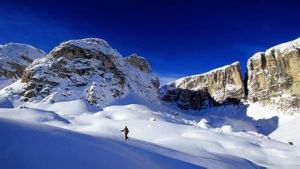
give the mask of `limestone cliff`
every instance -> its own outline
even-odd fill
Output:
[[[247,64],[248,76],[248,80],[247,84],[249,94],[248,97],[249,101],[254,102],[259,102],[265,104],[271,104],[282,110],[291,109],[299,109],[300,105],[300,37],[299,39],[289,42],[278,45],[269,49],[265,52],[261,52],[257,53],[249,59]]]
[[[245,97],[244,88],[243,82],[240,69],[240,64],[237,62],[211,71],[203,74],[186,77],[179,79],[174,82],[169,84],[162,87],[160,91],[160,96],[162,100],[169,102],[176,102],[178,106],[184,109],[200,109],[208,106],[214,104],[222,104],[226,102],[237,102]]]

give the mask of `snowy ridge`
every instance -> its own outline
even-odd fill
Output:
[[[26,60],[20,56],[25,56],[29,59],[34,60],[38,58],[42,57],[46,54],[43,50],[39,49],[36,48],[30,45],[18,43],[7,43],[9,44],[1,45],[0,46],[0,57],[1,63],[11,61],[19,64],[23,66],[27,66],[28,64],[28,60]]]
[[[57,51],[61,49],[61,46],[64,46],[69,45],[74,46],[85,49],[91,50],[95,50],[103,52],[103,54],[108,55],[121,56],[121,55],[117,50],[110,47],[110,46],[105,40],[97,38],[86,38],[84,39],[74,40],[70,40],[62,43],[51,52],[53,52]]]
[[[0,69],[11,72],[17,71],[14,65],[17,65],[23,68],[27,67],[31,62],[46,55],[47,54],[43,51],[32,46],[26,44],[14,43],[9,43],[4,45],[0,45]]]
[[[46,55],[47,54],[43,51],[32,46],[26,44],[14,43],[9,43],[4,45],[0,45],[0,76],[1,82],[0,89],[1,89],[10,84],[21,77],[23,74],[25,68],[36,59],[40,58]]]
[[[266,50],[266,53],[268,53],[272,51],[273,50],[277,50],[281,52],[282,53],[290,51],[297,49],[300,49],[300,38],[299,38],[295,39],[295,40],[283,43],[270,48],[271,49]]]
[[[179,85],[177,84],[181,84],[184,80],[189,79],[192,81],[192,79],[196,79],[200,77],[200,76],[204,76],[210,74],[212,74],[218,71],[225,71],[225,69],[231,67],[231,66],[235,66],[241,64],[238,61],[234,62],[231,64],[227,65],[217,68],[214,69],[204,73],[198,74],[193,75],[180,78],[175,81],[168,84],[174,83],[176,87],[177,86]],[[198,89],[193,89],[196,90]]]
[[[295,50],[300,50],[300,38],[298,38],[292,41],[285,42],[278,45],[272,47],[268,49],[264,52],[258,52],[253,55],[250,59],[254,59],[261,56],[261,54],[265,54],[264,53],[268,54],[274,52],[272,51],[283,53],[291,52]]]

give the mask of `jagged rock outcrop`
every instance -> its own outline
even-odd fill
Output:
[[[265,52],[261,52],[257,53],[249,59],[247,64],[248,78],[248,97],[249,101],[254,102],[259,102],[267,105],[271,104],[282,110],[286,110],[291,108],[299,110],[300,106],[300,37],[299,39],[289,42],[278,45],[269,49]]]
[[[54,49],[45,57],[37,60],[27,67],[21,79],[21,87],[8,90],[20,95],[22,100],[27,101],[48,101],[52,102],[68,100],[83,99],[91,103],[102,107],[110,103],[131,93],[133,93],[147,99],[156,99],[158,94],[159,80],[152,72],[150,67],[146,60],[140,56],[134,55],[127,57],[122,57],[115,49],[111,48],[107,42],[101,39],[89,38],[88,39],[74,40],[64,42]]]
[[[135,54],[132,54],[129,56],[125,58],[127,62],[128,62],[133,66],[137,68],[141,71],[144,72],[148,72],[148,73],[152,71],[150,66],[148,62],[147,63],[146,59],[134,53]]]
[[[222,104],[231,102],[232,103],[236,103],[245,97],[244,88],[243,82],[240,69],[240,64],[237,62],[234,63],[211,71],[207,73],[182,78],[174,82],[164,86],[160,90],[160,98],[165,101],[170,102],[176,102],[179,107],[183,109],[193,109],[198,110],[206,106]]]
[[[16,43],[9,43],[4,45],[0,45],[0,73],[1,83],[0,88],[4,87],[13,81],[17,80],[18,79],[22,76],[24,71],[26,67],[36,59],[40,58],[46,55],[47,54],[43,51],[39,49],[33,47],[29,45]]]

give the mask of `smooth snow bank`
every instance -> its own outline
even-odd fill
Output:
[[[0,108],[14,108],[14,105],[13,104],[8,98],[4,97],[0,97]]]
[[[299,131],[300,117],[298,114],[298,116],[287,122],[283,124],[276,130],[272,133],[271,132],[270,137],[284,142],[291,142],[296,145],[299,146],[300,146],[300,136]]]
[[[33,169],[46,168],[70,168],[74,169],[79,168],[104,168],[108,169],[112,168],[151,169],[160,168],[164,169],[183,168],[229,168],[257,168],[257,166],[245,159],[229,155],[225,155],[214,153],[202,152],[202,156],[196,156],[165,147],[137,140],[131,137],[128,142],[119,141],[115,139],[106,139],[99,137],[94,137],[52,127],[43,125],[15,122],[0,119],[0,134],[4,137],[0,141],[0,147],[2,151],[0,158],[0,166],[8,169],[13,168],[29,168]]]
[[[2,89],[6,87],[7,86],[8,86],[14,82],[14,81],[15,80],[4,77],[0,77],[0,89]]]
[[[0,164],[1,168],[10,169],[22,168],[39,169],[92,169],[97,169],[101,168],[106,169],[115,169],[119,168],[126,169],[161,169],[186,168],[190,169],[203,168],[198,166],[197,166],[161,155],[146,149],[139,148],[129,145],[125,142],[119,142],[108,139],[94,137],[65,130],[49,126],[17,122],[0,119],[0,136],[1,134],[0,145],[1,150],[0,157]]]
[[[69,124],[70,122],[64,118],[63,118],[54,112],[42,110],[40,109],[29,108],[25,106],[22,107],[13,109],[10,109],[0,108],[0,118],[5,118],[17,120],[22,121],[29,121],[37,123],[41,123],[53,125],[58,126],[66,124]]]
[[[158,104],[150,104],[142,101],[138,104],[130,104],[124,100],[118,104],[106,107],[103,110],[92,112],[79,101],[66,102],[50,104],[40,103],[37,104],[27,103],[27,108],[22,108],[0,109],[0,117],[2,118],[27,121],[33,123],[45,124],[54,126],[97,137],[108,138],[115,141],[130,147],[130,149],[162,168],[187,168],[191,167],[202,168],[223,168],[221,169],[260,168],[264,167],[271,168],[295,168],[300,165],[300,149],[296,142],[294,146],[282,142],[276,141],[258,133],[259,129],[254,126],[258,124],[266,124],[267,128],[263,130],[267,131],[268,127],[272,127],[273,117],[263,120],[258,117],[259,112],[253,112],[257,119],[251,118],[247,116],[247,109],[239,107],[229,106],[210,109],[205,112],[197,112],[196,114],[192,112],[182,113]],[[126,124],[129,129],[129,142],[123,142],[123,135],[120,131]],[[90,156],[81,155],[83,162],[89,161]],[[82,150],[74,148],[74,154]],[[182,167],[175,166],[176,163],[181,163]],[[165,158],[172,159],[169,163]],[[18,155],[18,150],[12,153]],[[296,124],[295,131],[299,128]],[[111,146],[108,142],[107,147]],[[46,158],[52,159],[46,155]],[[77,110],[78,112],[72,113]]]
[[[28,106],[49,111],[52,111],[57,113],[61,115],[62,116],[68,116],[72,115],[75,116],[84,113],[90,113],[101,110],[100,109],[99,107],[93,106],[82,100],[71,100],[73,101],[68,101],[58,102],[54,104],[50,104],[45,102],[42,102],[38,104],[28,104]]]
[[[300,145],[300,136],[299,132],[300,126],[300,115],[296,113],[297,114],[292,114],[284,113],[276,111],[273,107],[263,106],[257,103],[250,105],[247,110],[247,115],[258,121],[266,121],[266,119],[277,119],[276,129],[269,133],[269,137],[286,143],[291,142],[296,145]],[[268,123],[261,123],[262,128],[263,126],[264,125],[268,125]]]

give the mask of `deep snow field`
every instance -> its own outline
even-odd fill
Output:
[[[129,96],[101,110],[87,104],[83,101],[77,100],[65,102],[49,103],[28,103],[18,102],[16,98],[0,98],[0,150],[0,168],[7,169],[64,169],[123,168],[152,169],[161,168],[165,169],[184,168],[241,169],[246,168],[282,168],[293,169],[300,168],[300,115],[281,114],[256,104],[248,105],[216,107],[199,112],[184,112],[171,105],[165,105],[159,102],[155,103],[150,103],[134,96]],[[129,129],[129,140],[125,141],[120,131],[126,124]],[[287,144],[292,141],[294,145]]]

